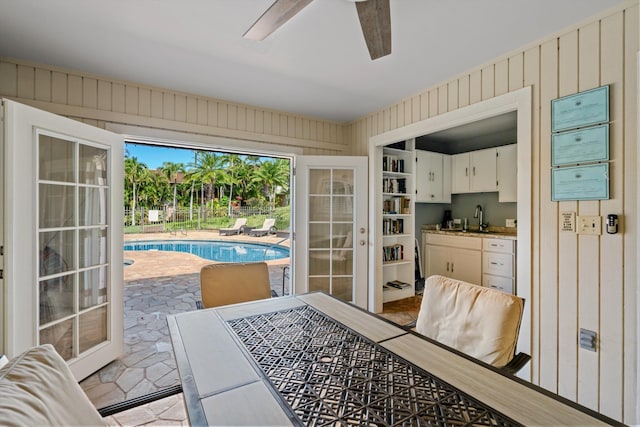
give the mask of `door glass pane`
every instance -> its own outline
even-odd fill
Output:
[[[39,323],[42,327],[39,332],[40,343],[52,343],[66,360],[77,357],[83,352],[108,339],[109,296],[108,229],[108,175],[107,168],[109,151],[77,141],[69,141],[39,133],[38,138],[39,162],[38,175],[39,224],[38,237],[39,251]],[[74,347],[73,343],[79,343],[78,348]]]
[[[54,137],[45,135],[39,135],[39,176],[40,180],[66,182],[75,182],[74,153],[74,143]]]
[[[40,344],[52,344],[63,359],[68,360],[74,357],[73,347],[74,327],[74,323],[73,319],[69,319],[40,330],[39,339]]]
[[[309,194],[331,194],[331,169],[310,169],[309,174]]]
[[[79,264],[80,268],[89,267],[107,263],[107,229],[103,228],[95,228],[93,229],[88,229],[80,230],[79,247]]]
[[[331,212],[331,197],[327,195],[328,196],[309,196],[309,221],[329,221]]]
[[[335,221],[352,221],[354,212],[353,207],[353,196],[334,196],[332,199],[332,219]]]
[[[309,248],[330,248],[330,224],[326,223],[310,223],[309,226]]]
[[[106,305],[84,313],[80,315],[79,330],[79,351],[83,352],[107,340],[107,323],[108,315]]]
[[[332,194],[337,195],[353,195],[353,183],[354,177],[353,170],[348,169],[344,170],[336,169],[333,172],[333,189]]]
[[[352,277],[332,277],[332,285],[333,290],[332,294],[338,298],[347,301],[351,301],[353,293],[353,282]]]
[[[67,227],[75,225],[75,187],[66,185],[40,184],[39,187],[39,224],[40,228],[44,228]]]
[[[322,277],[320,278],[310,278],[309,281],[309,291],[323,291],[327,293],[330,293],[330,288],[329,277]]]
[[[309,274],[313,276],[318,275],[330,275],[331,250],[314,250],[309,252],[309,257],[308,261],[309,269]]]

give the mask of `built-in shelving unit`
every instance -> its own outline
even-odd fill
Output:
[[[375,232],[374,265],[372,269],[373,275],[373,288],[375,311],[382,311],[382,303],[402,299],[415,295],[414,257],[415,247],[415,222],[414,218],[415,202],[415,161],[414,140],[398,142],[387,146],[376,147],[373,154],[372,195],[375,201],[375,212],[372,216]]]

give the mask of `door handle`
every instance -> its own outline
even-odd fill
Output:
[[[447,262],[446,265],[446,271],[449,272],[449,262]]]
[[[451,263],[451,273],[455,272],[454,271],[454,265],[455,264]]]
[[[366,242],[364,240],[360,240],[359,242],[360,246],[365,246]]]

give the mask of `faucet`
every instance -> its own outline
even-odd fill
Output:
[[[479,203],[476,207],[475,213],[474,214],[474,218],[478,218],[479,222],[478,230],[479,232],[483,232],[487,226],[483,221],[483,212],[482,207]]]

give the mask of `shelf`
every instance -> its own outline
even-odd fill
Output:
[[[405,260],[401,260],[399,261],[395,261],[383,262],[383,267],[390,266],[395,266],[413,263],[415,261]]]
[[[397,289],[391,288],[387,289],[383,289],[383,303],[394,301],[411,297],[415,295],[415,291],[413,287],[405,289]]]
[[[383,238],[392,237],[413,237],[409,234],[403,233],[391,233],[389,234],[383,234]]]
[[[382,196],[400,197],[408,197],[411,195],[408,193],[381,193],[384,195]]]
[[[410,177],[412,174],[413,173],[403,172],[383,171],[383,177]]]
[[[387,218],[400,217],[410,217],[414,214],[411,213],[399,214],[386,213],[383,213],[383,217]]]

